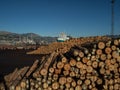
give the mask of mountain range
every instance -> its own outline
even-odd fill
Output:
[[[24,33],[22,34],[14,33],[6,31],[0,31],[0,41],[22,41],[33,40],[35,42],[40,43],[38,44],[43,43],[48,43],[55,42],[57,39],[57,37],[43,36],[37,35],[39,34],[31,33]]]

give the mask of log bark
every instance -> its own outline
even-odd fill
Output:
[[[34,72],[38,65],[39,61],[40,60],[36,60],[30,68],[28,72],[26,73],[26,77],[29,77],[31,74],[32,73]]]

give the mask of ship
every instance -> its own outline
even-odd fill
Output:
[[[58,42],[63,42],[70,39],[65,33],[60,33],[59,37],[57,39]]]

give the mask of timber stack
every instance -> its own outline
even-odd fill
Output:
[[[62,53],[58,51],[55,51],[50,54],[43,57],[42,60],[38,60],[30,67],[32,68],[26,67],[24,69],[18,70],[16,69],[14,72],[7,76],[5,76],[8,90],[120,90],[120,39],[110,39],[112,40],[93,41],[95,42],[88,43],[88,42],[81,45],[75,45],[69,49],[66,53]],[[17,75],[19,70],[19,75]]]
[[[70,50],[70,48],[74,46],[75,45],[80,45],[86,43],[90,42],[89,43],[96,41],[97,42],[103,40],[110,40],[111,38],[104,36],[96,36],[94,37],[88,37],[74,38],[68,40],[64,42],[54,42],[48,45],[44,46],[40,46],[38,49],[31,52],[26,53],[29,54],[49,54],[55,51],[56,50],[60,52],[61,53],[65,53]]]

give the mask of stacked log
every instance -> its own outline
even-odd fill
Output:
[[[116,39],[114,40],[104,41],[99,41],[91,43],[86,43],[83,45],[76,45],[73,47],[67,52],[63,54],[64,53],[55,52],[51,53],[51,55],[44,59],[40,66],[37,66],[33,73],[30,76],[26,77],[24,77],[15,87],[14,84],[11,84],[10,89],[10,90],[56,90],[119,90],[120,86],[120,39]],[[39,59],[39,63],[41,62]],[[26,76],[28,74],[24,75]],[[13,89],[13,85],[14,87],[14,89]]]
[[[59,51],[61,53],[66,53],[69,49],[75,45],[79,45],[84,43],[88,43],[86,42],[90,43],[96,41],[97,42],[103,40],[111,40],[111,38],[104,36],[96,36],[92,37],[93,36],[89,37],[85,37],[77,38],[73,38],[64,42],[54,42],[50,44],[45,46],[41,46],[36,50],[26,53],[29,54],[49,54],[55,51]]]

